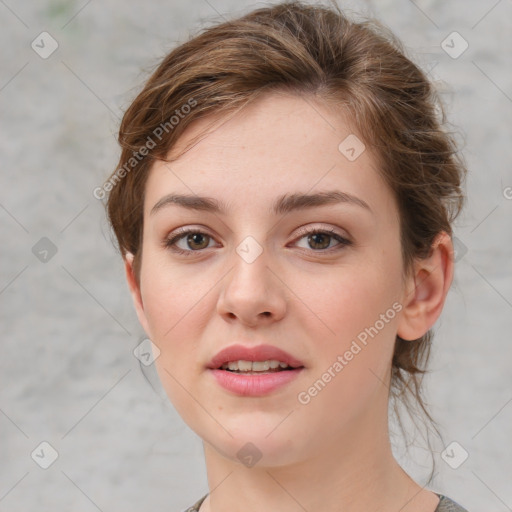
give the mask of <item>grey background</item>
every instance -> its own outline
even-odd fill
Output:
[[[0,0],[0,38],[2,50],[0,77],[1,166],[0,219],[2,242],[0,277],[1,336],[0,437],[0,511],[126,511],[151,510],[180,511],[208,491],[201,441],[177,415],[160,387],[152,366],[142,368],[132,351],[145,336],[138,323],[124,279],[121,259],[111,244],[102,204],[91,193],[115,167],[119,152],[115,139],[120,117],[154,65],[177,42],[220,17],[241,14],[264,3],[230,0],[149,1],[144,3],[132,0],[28,1]],[[454,231],[460,243],[454,283],[436,329],[436,339],[426,397],[448,445],[455,440],[470,456],[455,470],[440,457],[445,446],[436,446],[436,476],[430,488],[454,498],[471,512],[512,510],[512,376],[511,372],[512,278],[511,194],[512,112],[512,1],[383,0],[339,3],[344,7],[375,16],[394,30],[414,57],[438,83],[448,107],[449,118],[460,135],[470,172],[467,184],[468,204]],[[425,442],[418,434],[411,444],[410,461],[398,442],[395,454],[414,478],[423,485],[431,470]],[[30,46],[41,31],[48,31],[60,46],[48,59],[42,59]],[[56,448],[59,458],[47,469],[42,469],[30,456],[43,440]],[[458,59],[449,57],[440,45],[455,30],[470,44]],[[44,236],[58,249],[41,261],[36,257]],[[457,447],[451,459],[461,456]]]

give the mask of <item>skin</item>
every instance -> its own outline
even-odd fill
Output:
[[[391,362],[396,335],[413,340],[425,334],[439,317],[453,276],[453,249],[449,235],[440,233],[428,258],[417,263],[412,275],[403,281],[398,212],[394,197],[378,173],[376,159],[369,147],[354,161],[349,161],[337,147],[352,131],[347,120],[316,98],[273,92],[263,96],[230,119],[221,119],[207,136],[172,163],[155,162],[148,177],[144,209],[143,255],[139,286],[133,274],[131,253],[125,256],[126,275],[141,326],[161,352],[155,364],[165,390],[181,417],[203,440],[210,494],[200,508],[202,512],[279,510],[283,512],[322,511],[434,512],[440,498],[413,481],[393,458],[389,441],[387,413]],[[204,366],[220,349],[237,342],[254,345],[267,342],[288,351],[303,362],[305,369],[299,377],[267,397],[239,397],[221,388]],[[292,192],[310,193],[338,188],[366,201],[372,212],[355,205],[336,203],[275,216],[268,211],[275,197]],[[403,307],[308,404],[298,403],[297,394],[306,390],[349,348],[358,334],[374,324],[396,301]],[[220,199],[229,207],[226,215],[189,210],[173,204],[151,215],[151,208],[167,193],[195,194]],[[194,253],[188,257],[174,253],[162,243],[181,226],[201,228],[204,237],[187,242],[186,236],[177,243],[180,248]],[[353,242],[343,247],[332,237],[312,239],[297,232],[300,226],[331,230]],[[234,250],[249,235],[264,249],[250,265]],[[262,457],[253,467],[245,467],[236,454],[248,442],[254,443]],[[176,151],[207,126],[204,119],[188,127],[172,151]]]

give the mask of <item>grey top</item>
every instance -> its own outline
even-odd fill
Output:
[[[439,496],[440,500],[438,505],[434,512],[469,512],[462,507],[457,503],[449,498],[439,493],[434,493]],[[184,512],[198,512],[201,505],[208,495],[208,493],[201,498],[193,505],[185,510]]]

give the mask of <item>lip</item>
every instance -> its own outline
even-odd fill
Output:
[[[238,395],[245,396],[259,396],[268,394],[274,391],[295,379],[298,375],[304,371],[305,367],[302,367],[291,370],[286,370],[258,375],[252,374],[241,374],[219,369],[209,369],[208,371],[212,373],[218,384],[227,390]]]
[[[283,350],[271,345],[263,344],[251,347],[247,347],[240,344],[234,344],[223,349],[215,355],[207,365],[207,368],[214,370],[218,369],[225,363],[232,361],[244,360],[249,361],[258,362],[269,360],[277,360],[285,363],[294,368],[304,367],[302,362]],[[279,373],[287,373],[285,372],[276,372],[276,376]]]
[[[234,344],[223,349],[215,355],[207,366],[208,370],[223,388],[240,396],[259,396],[267,394],[283,386],[293,380],[305,369],[302,362],[287,352],[274,346],[266,344],[249,347],[239,344]],[[225,363],[238,360],[255,361],[277,360],[286,363],[294,369],[260,374],[245,374],[232,372],[219,368]]]

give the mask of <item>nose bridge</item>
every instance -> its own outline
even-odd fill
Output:
[[[234,246],[235,254],[241,261],[234,260],[239,270],[245,268],[243,264],[251,266],[255,264],[258,270],[264,270],[264,265],[260,268],[262,260],[270,263],[268,259],[270,252],[269,242],[271,239],[270,232],[273,228],[261,210],[246,204],[242,201],[239,205],[238,213],[233,229]]]
[[[231,273],[231,284],[244,288],[248,286],[249,290],[239,290],[243,293],[249,292],[254,295],[269,291],[268,288],[273,286],[268,282],[269,266],[271,263],[269,259],[270,252],[268,246],[264,247],[253,235],[247,235],[242,240],[234,249],[233,266]]]
[[[246,264],[251,265],[258,260],[264,259],[266,258],[260,258],[264,251],[268,253],[268,246],[266,251],[259,241],[251,235],[247,235],[237,246],[235,250],[237,254]]]

